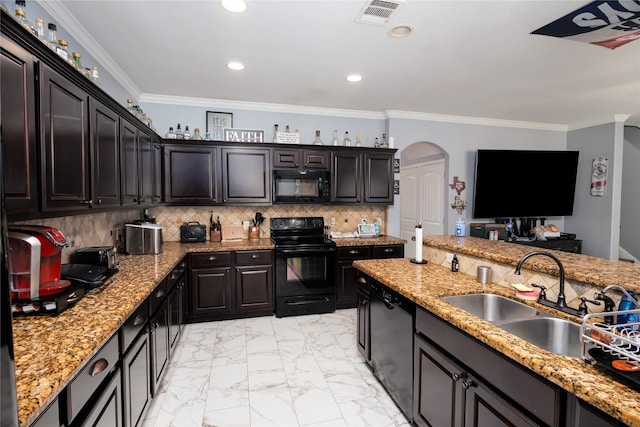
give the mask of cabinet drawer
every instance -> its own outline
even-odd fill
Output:
[[[90,401],[93,394],[100,389],[102,383],[117,366],[119,349],[117,336],[113,336],[87,364],[73,380],[66,389],[67,397],[67,418],[70,423],[80,412],[85,404]]]
[[[187,268],[187,263],[186,258],[183,258],[173,270],[169,274],[167,277],[167,292],[171,292],[171,291],[179,280],[182,275],[186,272]]]
[[[272,257],[273,251],[269,250],[258,250],[256,251],[240,251],[236,252],[236,265],[268,265],[272,264]]]
[[[337,248],[337,258],[339,261],[344,260],[369,259],[371,256],[371,250],[370,246],[352,246],[348,247]]]
[[[203,268],[225,266],[229,266],[231,263],[231,252],[227,251],[225,252],[195,253],[191,253],[191,268]]]
[[[381,246],[373,246],[373,259],[386,258],[399,258],[404,257],[404,245],[385,245]]]
[[[148,298],[149,308],[149,315],[153,315],[163,302],[166,298],[167,294],[167,280],[165,279],[160,282],[152,292]]]
[[[129,347],[146,324],[149,317],[149,310],[148,301],[144,301],[131,315],[125,322],[120,330],[120,349],[122,354],[126,353]]]

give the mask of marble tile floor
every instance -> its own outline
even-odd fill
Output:
[[[153,399],[142,427],[190,427],[273,426],[294,427],[411,426],[373,375],[357,351],[356,342],[356,309],[347,309],[328,314],[288,317],[279,319],[274,316],[187,325],[160,387],[160,393]]]

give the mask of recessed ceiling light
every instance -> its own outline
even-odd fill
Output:
[[[353,74],[346,77],[346,80],[350,82],[358,82],[362,80],[362,76],[358,74]]]
[[[241,71],[245,69],[246,68],[244,64],[240,62],[229,62],[225,65],[231,70],[237,71]]]
[[[409,36],[414,30],[413,26],[406,24],[402,24],[404,25],[399,25],[393,28],[389,31],[389,35],[392,37],[397,38],[401,38]]]
[[[222,7],[230,12],[239,13],[246,11],[247,7],[247,3],[243,0],[221,0]]]

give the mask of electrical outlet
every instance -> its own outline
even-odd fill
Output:
[[[448,253],[446,255],[446,260],[448,263],[452,263],[454,254]]]

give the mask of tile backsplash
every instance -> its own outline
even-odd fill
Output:
[[[70,246],[62,250],[62,263],[68,262],[70,254],[79,248],[90,246],[106,246],[115,244],[115,238],[112,234],[112,229],[121,228],[124,223],[141,218],[141,210],[137,209],[132,210],[108,212],[84,215],[50,218],[34,220],[15,222],[10,223],[9,226],[21,224],[44,225],[60,229],[70,242]]]
[[[238,207],[216,206],[176,207],[166,206],[148,209],[149,217],[156,217],[156,222],[163,227],[163,241],[180,241],[179,228],[185,222],[195,221],[208,225],[211,211],[215,219],[219,216],[223,226],[242,225],[242,221],[254,218],[256,212],[261,212],[266,219],[260,228],[261,237],[268,238],[270,234],[269,221],[272,217],[315,216],[322,216],[328,226],[331,218],[336,218],[336,225],[331,230],[341,232],[350,232],[355,231],[362,218],[371,223],[380,217],[381,223],[381,233],[386,234],[387,206],[316,205],[282,204],[283,205]],[[132,210],[120,211],[12,222],[8,226],[23,224],[45,225],[60,229],[70,242],[70,247],[63,249],[61,262],[68,263],[70,254],[80,247],[112,245],[116,242],[112,230],[122,228],[124,223],[142,218],[143,211],[139,209]]]
[[[387,206],[370,206],[295,204],[279,204],[270,206],[256,206],[238,207],[214,206],[204,207],[200,206],[192,207],[160,207],[149,209],[149,215],[156,218],[156,222],[163,227],[163,240],[168,241],[180,241],[179,229],[183,223],[193,221],[208,225],[211,212],[213,212],[214,221],[219,215],[222,226],[241,226],[243,221],[250,220],[255,217],[255,212],[261,212],[266,219],[260,228],[260,236],[267,239],[270,234],[269,222],[271,218],[280,217],[298,217],[319,216],[323,217],[326,225],[330,225],[330,218],[336,218],[336,224],[331,231],[346,232],[356,231],[358,223],[364,218],[367,222],[372,223],[379,217],[381,221],[381,233],[386,234]]]

